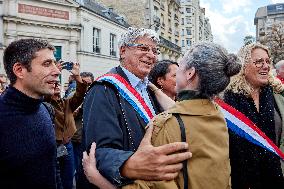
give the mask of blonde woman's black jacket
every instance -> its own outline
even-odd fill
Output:
[[[232,189],[248,188],[255,189],[284,188],[284,176],[283,178],[280,162],[280,158],[267,150],[263,149],[263,148],[249,142],[231,131],[229,131],[229,148],[231,167]],[[233,93],[232,91],[225,91],[224,98],[225,102],[229,104],[236,109],[241,112],[246,116],[254,123],[276,144],[275,125],[274,114],[277,109],[277,106],[274,100],[273,92],[271,87],[267,86],[261,88],[259,100],[259,113],[256,108],[253,99],[242,94]]]

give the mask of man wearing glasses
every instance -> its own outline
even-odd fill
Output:
[[[148,90],[148,80],[147,76],[157,61],[159,51],[157,47],[159,40],[156,33],[150,29],[136,28],[129,28],[127,32],[122,36],[119,42],[120,56],[120,66],[114,68],[107,74],[97,79],[87,94],[85,99],[84,106],[83,125],[84,131],[83,142],[87,150],[92,142],[96,142],[97,147],[96,152],[97,165],[100,172],[106,178],[113,184],[117,186],[125,185],[135,179],[152,180],[170,180],[176,177],[182,166],[181,162],[191,156],[190,152],[174,153],[188,148],[187,144],[179,142],[158,147],[151,146],[151,130],[146,130],[146,125],[153,116],[162,111],[155,98],[153,92]]]

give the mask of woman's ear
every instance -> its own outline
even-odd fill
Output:
[[[161,88],[163,85],[164,81],[163,77],[158,77],[157,79],[157,83]]]
[[[193,80],[196,74],[196,69],[193,67],[192,67],[186,71],[186,77],[187,81]]]

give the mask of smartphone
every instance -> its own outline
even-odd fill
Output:
[[[73,68],[74,63],[72,62],[64,62],[60,65],[62,65],[62,69],[65,69],[71,71]]]

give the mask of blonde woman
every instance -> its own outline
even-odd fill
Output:
[[[270,56],[268,48],[258,43],[254,43],[243,47],[238,53],[242,66],[240,73],[233,78],[224,95],[224,100],[229,104],[249,118],[254,123],[279,147],[284,151],[284,107],[283,109],[284,99],[280,94],[275,94],[284,91],[280,81],[273,76],[271,72],[271,66]],[[232,170],[232,189],[265,189],[270,188],[277,189],[284,188],[284,182],[279,158],[270,152],[254,144],[232,132],[230,132],[230,159]]]

